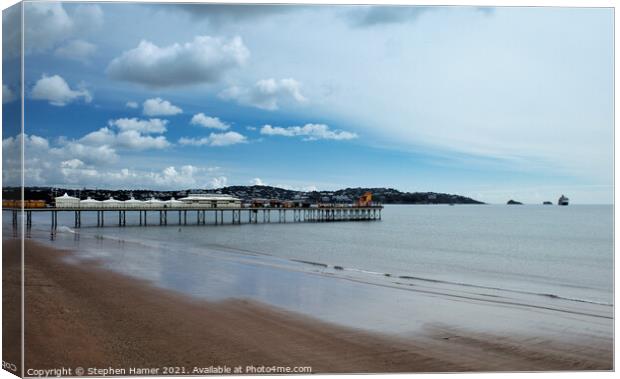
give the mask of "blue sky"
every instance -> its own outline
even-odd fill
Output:
[[[405,191],[431,191],[456,193],[500,204],[511,198],[534,204],[566,194],[576,203],[611,203],[613,198],[613,14],[610,8],[529,8],[310,6],[250,6],[107,3],[25,3],[25,139],[27,184],[109,188],[198,188],[259,183],[303,190],[387,185]],[[3,106],[5,115],[18,107],[19,82],[7,75],[19,59],[7,52],[19,36],[6,37],[12,12],[4,11]],[[5,126],[3,145],[6,154],[17,145]]]

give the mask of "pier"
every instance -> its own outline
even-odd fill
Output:
[[[27,229],[32,227],[32,213],[49,213],[52,229],[56,229],[58,225],[58,213],[73,213],[73,227],[78,228],[82,227],[82,213],[96,213],[96,224],[91,226],[101,227],[108,226],[114,226],[123,227],[127,226],[127,213],[134,214],[138,211],[138,223],[129,225],[138,226],[197,225],[233,225],[267,223],[281,223],[367,221],[381,220],[382,205],[370,205],[368,206],[337,206],[274,208],[240,207],[223,208],[217,207],[186,207],[133,208],[117,207],[94,208],[80,207],[16,208],[4,209],[11,211],[13,227],[18,227],[18,216],[22,211],[25,218],[24,224]],[[148,222],[149,215],[158,214],[158,222]]]

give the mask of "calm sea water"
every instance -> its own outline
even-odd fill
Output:
[[[319,271],[330,275],[404,286],[431,284],[477,289],[490,289],[605,304],[613,302],[613,209],[612,205],[524,206],[485,205],[481,206],[395,206],[385,206],[382,221],[368,222],[303,223],[236,225],[125,227],[107,226],[103,228],[87,227],[95,222],[88,216],[83,216],[83,228],[72,231],[73,221],[69,216],[60,219],[60,227],[53,243],[67,247],[87,249],[93,241],[117,241],[143,247],[147,254],[109,254],[110,264],[139,271],[157,266],[161,271],[161,257],[165,257],[167,270],[178,270],[191,277],[192,273],[199,278],[211,261],[201,260],[209,257],[255,265],[279,267],[295,270]],[[49,238],[48,217],[35,217],[33,234],[39,238]],[[108,224],[113,225],[114,217],[109,216]],[[168,217],[171,224],[176,220],[174,215]],[[129,218],[128,224],[137,221]]]
[[[58,230],[51,234],[49,214],[35,215],[28,237],[54,246],[74,250],[69,261],[79,264],[85,260],[96,259],[106,268],[150,282],[154,285],[199,298],[215,301],[233,298],[249,299],[345,326],[401,335],[424,331],[431,325],[456,325],[474,330],[526,336],[563,336],[569,330],[608,341],[613,330],[613,206],[607,206],[437,206],[385,206],[382,221],[356,222],[213,225],[214,219],[207,219],[208,225],[174,225],[177,215],[171,212],[168,226],[139,227],[136,215],[127,217],[127,227],[112,226],[119,220],[110,213],[106,218],[106,227],[97,228],[94,215],[83,214],[82,228],[74,230],[71,213],[60,216]],[[5,212],[3,233],[11,236],[10,213]],[[158,224],[158,212],[151,212],[149,224]]]

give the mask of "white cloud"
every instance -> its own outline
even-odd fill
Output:
[[[103,128],[89,133],[78,140],[82,143],[90,145],[110,145],[114,144],[116,136],[114,131],[107,127],[103,127]]]
[[[263,186],[268,185],[259,178],[253,178],[250,182],[251,185],[259,186]]]
[[[75,169],[83,167],[85,165],[84,162],[78,159],[75,158],[70,160],[62,161],[60,165],[62,169],[63,168]]]
[[[149,136],[145,136],[134,130],[128,130],[119,133],[116,137],[116,145],[120,147],[136,150],[157,149],[162,149],[170,146],[170,144],[163,135],[155,137]]]
[[[224,176],[218,176],[220,177],[216,177],[212,178],[209,184],[210,187],[215,189],[225,187],[227,184],[228,179]]]
[[[244,136],[236,132],[231,131],[224,133],[211,133],[208,137],[198,138],[200,139],[183,137],[178,141],[180,145],[201,146],[205,145],[212,146],[227,146],[247,142],[247,138]]]
[[[99,5],[83,4],[73,8],[71,12],[67,11],[61,2],[29,2],[24,4],[24,16],[25,48],[26,52],[47,50],[68,39],[73,35],[78,34],[83,35],[87,33],[100,28],[103,23],[103,13]]]
[[[110,120],[108,124],[111,126],[115,126],[122,131],[132,130],[143,133],[163,133],[167,130],[166,126],[169,120],[163,120],[158,118],[154,118],[147,120],[143,120],[136,118],[120,118],[122,119]]]
[[[63,40],[70,34],[73,29],[73,22],[60,2],[37,2],[33,3],[28,3],[24,4],[24,23],[26,47],[27,50],[43,50],[51,47],[59,41]]]
[[[140,106],[139,105],[137,102],[133,101],[129,101],[124,105],[128,108],[136,109]]]
[[[274,127],[270,125],[264,125],[259,132],[264,135],[273,135],[290,137],[301,136],[305,137],[304,140],[310,141],[323,139],[332,140],[348,140],[358,138],[357,134],[345,131],[337,131],[330,130],[329,126],[324,124],[307,124],[303,126],[279,127]]]
[[[32,90],[31,94],[33,99],[46,100],[51,104],[57,106],[64,106],[69,103],[78,99],[81,98],[87,103],[91,101],[92,99],[90,92],[85,89],[72,90],[66,82],[60,75],[47,76],[43,74],[42,78],[38,80]]]
[[[107,146],[113,148],[122,148],[134,150],[161,149],[171,146],[164,136],[159,136],[155,137],[142,135],[139,131],[130,129],[122,130],[118,133],[107,127],[104,127],[96,131],[90,133],[81,138],[78,142],[83,145],[96,146]]]
[[[98,29],[102,27],[104,22],[104,14],[102,10],[98,5],[88,4],[79,4],[72,13],[72,17],[74,24],[76,32],[92,29]]]
[[[2,86],[2,102],[3,104],[11,102],[17,99],[17,97],[15,93],[11,90],[11,88],[4,84]]]
[[[118,161],[118,156],[115,149],[107,144],[103,145],[95,145],[86,143],[82,143],[79,141],[66,141],[61,146],[50,148],[50,152],[56,159],[78,159],[86,163],[98,165],[103,164],[109,164]]]
[[[59,47],[55,50],[54,54],[59,57],[68,59],[75,60],[82,62],[88,62],[91,57],[95,54],[97,50],[97,46],[89,42],[82,40],[76,39],[78,40],[73,40]]]
[[[23,135],[23,141],[25,149],[25,169],[26,185],[76,186],[118,188],[146,188],[177,189],[215,184],[219,186],[227,184],[224,176],[212,177],[214,172],[219,171],[219,167],[199,167],[191,165],[167,166],[159,170],[139,170],[113,166],[120,161],[111,147],[86,144],[76,140],[69,141],[61,140],[59,146],[52,147],[47,139],[33,135]],[[2,140],[3,158],[3,182],[7,185],[19,185],[21,176],[21,165],[19,159],[20,144],[21,135]]]
[[[174,115],[182,113],[182,109],[172,104],[168,101],[162,99],[158,97],[146,100],[143,104],[143,114],[150,116],[167,116]]]
[[[193,125],[198,125],[202,126],[206,128],[210,128],[224,130],[230,128],[230,125],[221,121],[220,118],[207,116],[203,113],[199,113],[193,116],[190,123]]]
[[[199,184],[201,179],[197,174],[206,170],[190,165],[186,165],[179,168],[172,166],[166,167],[160,171],[154,171],[134,170],[126,168],[116,169],[107,169],[96,166],[91,166],[76,168],[62,168],[61,171],[63,183],[73,183],[82,186],[97,186],[131,188],[142,188],[146,186],[150,188],[175,189],[191,186],[195,186]]]
[[[239,36],[229,40],[207,36],[196,36],[193,41],[182,44],[177,43],[164,47],[160,47],[143,39],[136,48],[126,51],[120,56],[112,60],[107,69],[107,73],[111,78],[140,84],[151,87],[168,87],[188,85],[203,83],[213,83],[219,81],[225,72],[243,64],[249,56],[249,52]]]
[[[277,110],[279,107],[279,102],[286,100],[293,100],[298,103],[304,103],[308,100],[301,92],[301,83],[291,78],[277,80],[272,78],[258,81],[252,88],[231,87],[219,93],[219,97],[226,100],[236,100],[241,104],[248,105],[267,110]]]
[[[22,173],[21,150],[22,144],[26,152],[24,162],[24,169],[23,173],[27,181],[36,180],[40,179],[50,168],[49,149],[49,144],[47,140],[38,136],[22,135],[18,135],[14,137],[9,137],[2,140],[2,159],[3,167],[2,171],[3,185],[20,185]]]

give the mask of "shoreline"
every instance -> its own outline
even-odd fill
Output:
[[[95,262],[72,264],[64,260],[73,253],[49,247],[26,239],[26,368],[76,367],[150,367],[177,366],[185,368],[219,366],[310,366],[314,373],[429,372],[486,371],[612,370],[612,345],[587,343],[567,345],[561,341],[539,340],[528,345],[524,337],[507,338],[485,333],[464,332],[456,325],[431,325],[420,336],[402,338],[334,325],[275,307],[241,299],[214,301],[198,300],[174,291],[158,288],[145,281],[128,277],[102,268]],[[5,241],[2,246],[5,254],[14,250],[10,246],[20,241]],[[12,263],[5,270],[19,269],[18,264]]]

